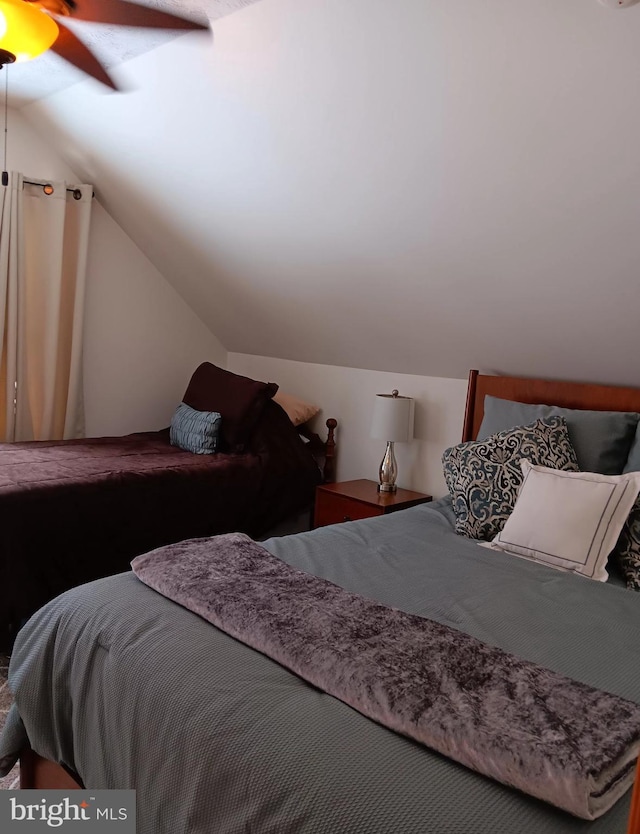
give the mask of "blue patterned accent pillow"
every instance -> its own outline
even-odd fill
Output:
[[[442,460],[445,480],[451,496],[456,520],[456,532],[473,539],[489,540],[494,538],[502,529],[513,509],[523,477],[520,460],[525,458],[533,464],[571,471],[579,471],[575,452],[570,440],[565,419],[561,416],[537,420],[529,425],[498,432],[481,441],[470,441],[445,450]]]
[[[640,592],[640,496],[635,503],[620,536],[614,552],[614,556],[625,580],[628,588]]]
[[[171,420],[170,433],[170,444],[195,454],[211,454],[216,453],[221,422],[221,416],[218,412],[198,411],[182,402],[177,408]]]
[[[634,504],[611,557],[618,566],[627,585],[628,589],[640,591],[640,495]],[[639,424],[623,473],[640,471],[640,425]]]

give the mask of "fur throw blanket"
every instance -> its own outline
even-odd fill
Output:
[[[332,583],[289,566],[241,533],[177,543],[138,557],[131,563],[135,574],[144,583],[377,722],[411,738],[483,774],[586,819],[594,819],[610,808],[632,783],[635,761],[640,751],[640,705],[583,684],[509,654],[457,630],[353,594]]]

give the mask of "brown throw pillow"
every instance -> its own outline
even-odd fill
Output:
[[[204,361],[193,374],[182,401],[197,411],[215,411],[221,415],[221,434],[226,451],[237,453],[242,452],[254,428],[261,417],[266,401],[274,396],[278,388],[277,384],[260,382],[230,372]]]

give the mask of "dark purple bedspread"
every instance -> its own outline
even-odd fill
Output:
[[[0,644],[7,642],[11,633],[44,603],[73,586],[128,569],[131,558],[147,550],[187,538],[241,530],[255,537],[311,503],[320,475],[315,462],[283,411],[270,401],[245,454],[195,455],[170,446],[168,430],[117,437],[51,442],[0,444]]]

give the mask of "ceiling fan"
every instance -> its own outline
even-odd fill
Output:
[[[15,61],[25,61],[35,57],[49,49],[87,74],[113,89],[118,88],[100,62],[84,43],[64,23],[65,18],[93,22],[136,27],[177,30],[209,30],[208,21],[200,22],[126,0],[0,0],[0,68]]]

